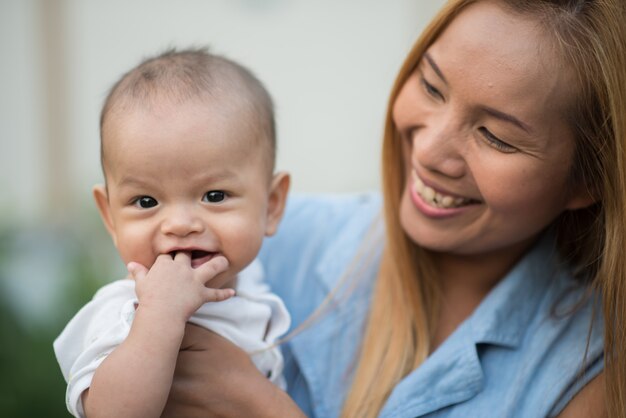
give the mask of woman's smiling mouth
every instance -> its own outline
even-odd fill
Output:
[[[441,208],[446,209],[457,208],[473,204],[481,203],[474,199],[460,197],[449,195],[436,191],[432,188],[424,184],[424,183],[413,169],[411,173],[413,181],[412,188],[415,193],[420,196],[425,203],[434,208]]]

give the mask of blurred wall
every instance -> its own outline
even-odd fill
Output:
[[[171,46],[211,45],[212,50],[239,61],[253,70],[268,87],[276,102],[279,139],[278,167],[293,174],[293,190],[342,192],[372,189],[378,187],[379,167],[379,146],[387,97],[395,75],[411,45],[425,24],[443,2],[439,0],[187,0],[183,1],[145,0],[0,0],[0,195],[0,218],[20,223],[67,216],[83,207],[92,208],[90,190],[94,183],[101,181],[98,151],[98,119],[100,107],[109,87],[123,73],[143,58]]]
[[[0,417],[67,417],[64,401],[65,385],[52,351],[52,342],[69,319],[102,284],[126,274],[97,215],[91,199],[91,185],[102,180],[99,165],[98,121],[101,103],[113,82],[142,58],[173,46],[210,45],[214,51],[234,59],[251,68],[270,90],[276,102],[279,140],[278,168],[292,172],[294,190],[312,192],[347,192],[378,188],[380,142],[387,97],[396,73],[416,37],[443,0],[0,0],[0,340]]]

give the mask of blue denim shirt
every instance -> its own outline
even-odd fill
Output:
[[[394,389],[381,412],[380,417],[542,417],[557,415],[574,395],[603,369],[603,326],[598,304],[594,309],[593,297],[585,297],[585,289],[577,286],[566,268],[559,263],[551,234],[546,234],[538,243],[492,290],[476,309],[425,362],[401,381]],[[290,199],[284,220],[276,236],[266,240],[260,255],[268,281],[276,293],[284,299],[293,321],[292,329],[303,323],[320,304],[324,304],[322,312],[299,333],[282,346],[286,361],[285,370],[289,393],[309,417],[337,417],[352,381],[382,247],[381,198],[375,194],[341,196],[297,196]]]

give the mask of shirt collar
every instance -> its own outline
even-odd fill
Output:
[[[553,278],[557,276],[560,267],[558,263],[559,257],[554,254],[557,250],[555,243],[555,235],[548,230],[533,247],[489,293],[468,319],[475,343],[486,343],[514,348],[519,346],[530,321],[535,313],[542,298],[550,286]]]
[[[556,249],[556,238],[553,231],[549,230],[542,235],[531,249],[489,293],[468,319],[475,343],[485,343],[514,348],[519,345],[529,322],[542,299],[541,295],[546,292],[558,270],[562,268],[558,263],[559,257],[555,255]],[[339,278],[353,270],[363,270],[362,264],[367,264],[380,258],[380,251],[371,250],[382,240],[382,215],[372,222],[363,222],[362,217],[373,219],[376,208],[373,204],[373,210],[360,214],[349,221],[348,225],[331,245],[326,249],[317,266],[317,275],[327,293],[336,288]],[[370,244],[358,245],[354,244],[368,239]],[[357,257],[359,251],[365,253]]]
[[[485,343],[514,348],[520,345],[528,326],[551,282],[550,277],[558,266],[554,256],[555,247],[553,234],[544,234],[534,246],[490,292],[467,320],[462,323],[422,364],[395,387],[380,415],[382,417],[411,416],[420,416],[472,398],[481,391],[484,385],[484,375],[476,344]]]

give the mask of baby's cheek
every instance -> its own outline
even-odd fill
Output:
[[[133,234],[129,231],[125,234],[120,234],[118,237],[117,249],[124,264],[128,264],[131,260],[141,264],[150,269],[156,258],[156,255],[153,250],[152,240],[143,234]]]
[[[223,241],[223,245],[224,255],[228,258],[230,265],[230,270],[238,273],[255,259],[260,249],[263,238],[263,231],[251,225],[241,225],[241,227],[231,229],[230,234],[227,241]]]

